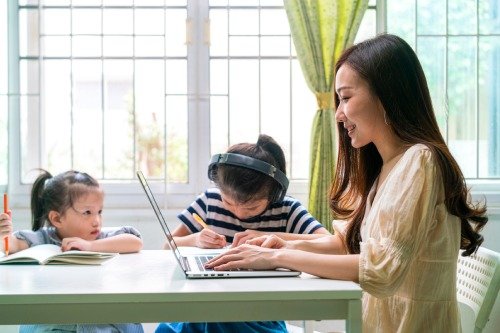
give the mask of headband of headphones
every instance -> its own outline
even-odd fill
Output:
[[[211,173],[214,167],[218,164],[224,164],[242,167],[260,172],[269,176],[277,181],[281,186],[285,193],[289,184],[289,180],[283,172],[274,166],[268,163],[261,160],[250,157],[245,155],[230,153],[225,153],[223,154],[217,154],[212,156],[210,163],[208,168],[209,178],[211,177]]]

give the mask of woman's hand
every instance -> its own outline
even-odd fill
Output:
[[[236,247],[258,237],[264,236],[265,232],[255,230],[251,230],[249,229],[242,232],[239,232],[234,235],[233,241],[231,247]]]
[[[199,232],[195,234],[195,246],[201,248],[222,248],[226,246],[226,239],[224,235],[219,234],[212,230],[207,228],[204,228]]]
[[[275,256],[276,252],[281,250],[265,248],[257,246],[245,244],[239,246],[231,249],[207,262],[205,266],[207,268],[218,270],[254,269],[258,270],[273,269],[278,267],[275,262]]]
[[[266,235],[254,238],[246,241],[246,244],[254,245],[267,248],[275,248],[273,249],[287,248],[289,243],[276,235],[272,234],[270,235]]]

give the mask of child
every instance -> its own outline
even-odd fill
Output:
[[[260,135],[256,144],[242,143],[231,146],[225,154],[218,154],[213,157],[208,170],[208,176],[218,186],[205,191],[185,210],[178,217],[182,223],[173,232],[175,242],[180,246],[196,246],[202,248],[221,248],[230,243],[234,247],[260,235],[276,234],[285,239],[309,239],[322,237],[330,234],[321,224],[312,217],[299,201],[285,195],[288,183],[284,153],[279,145],[268,135]],[[285,322],[242,322],[238,323],[161,323],[155,332],[210,332],[214,331],[235,332],[286,332]],[[192,217],[195,213],[203,219],[208,227],[204,228]]]
[[[12,233],[11,212],[0,214],[0,238],[9,237],[10,253],[14,253],[40,244],[55,244],[61,246],[62,251],[75,250],[128,253],[141,251],[142,243],[139,232],[131,227],[124,227],[102,230],[103,191],[97,181],[86,173],[71,171],[64,172],[54,177],[48,172],[43,171],[34,182],[31,195],[32,230],[23,230]],[[137,324],[103,325],[32,325],[20,327],[25,331],[47,332],[55,330],[65,332],[143,332],[142,325]]]

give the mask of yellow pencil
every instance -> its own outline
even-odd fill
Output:
[[[204,228],[208,228],[208,226],[197,213],[193,213],[193,216],[196,221],[197,222]]]

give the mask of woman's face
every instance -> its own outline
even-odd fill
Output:
[[[352,69],[348,65],[344,64],[339,69],[336,75],[335,87],[340,102],[335,114],[336,121],[342,123],[351,140],[351,145],[355,148],[359,148],[383,138],[383,135],[386,131],[388,127],[384,119],[384,110],[380,101],[371,91],[367,82],[364,80]]]

